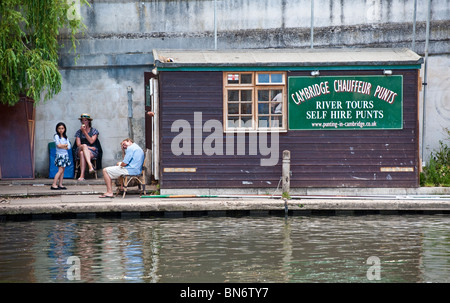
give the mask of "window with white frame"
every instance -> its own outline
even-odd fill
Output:
[[[256,131],[260,130],[269,131],[285,131],[287,122],[286,97],[286,74],[283,72],[224,72],[224,111],[225,131]]]

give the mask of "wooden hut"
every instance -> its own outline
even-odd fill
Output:
[[[290,150],[291,188],[320,187],[418,187],[420,170],[418,102],[421,84],[420,71],[423,58],[407,49],[250,49],[246,50],[154,50],[154,68],[152,73],[146,73],[147,109],[156,111],[153,128],[147,128],[152,155],[153,173],[162,190],[179,189],[216,189],[257,188],[269,191],[279,186],[281,174],[281,155],[284,150]]]

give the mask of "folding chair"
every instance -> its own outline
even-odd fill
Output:
[[[98,159],[94,158],[90,160],[93,166],[95,178],[97,179],[98,178],[97,171],[97,160]],[[80,168],[80,161],[78,158],[75,162],[75,166],[74,179],[76,179]],[[88,169],[87,170],[88,172]]]
[[[145,187],[146,183],[146,165],[145,167],[146,162],[146,158],[145,156],[144,161],[141,173],[138,175],[124,175],[122,176],[123,188],[123,197],[124,199],[127,192],[127,188],[129,184],[132,180],[136,180],[138,183],[138,188],[143,191],[143,194],[146,195],[146,191]]]

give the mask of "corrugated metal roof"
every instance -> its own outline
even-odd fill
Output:
[[[384,65],[415,65],[423,63],[423,58],[414,52],[406,48],[390,49],[380,48],[374,49],[365,48],[361,49],[251,49],[229,50],[153,50],[155,66],[168,68],[185,67],[216,67],[249,66],[255,67],[268,66],[276,67],[327,66]]]

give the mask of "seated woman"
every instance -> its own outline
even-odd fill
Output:
[[[91,159],[97,159],[97,169],[101,169],[101,157],[102,151],[100,143],[98,139],[99,134],[98,130],[92,127],[92,119],[89,114],[82,114],[79,119],[81,122],[81,128],[77,131],[75,135],[76,141],[75,159],[80,161],[80,176],[78,180],[83,182],[85,173],[86,167],[88,167],[89,173],[95,173],[94,168],[92,164]]]

